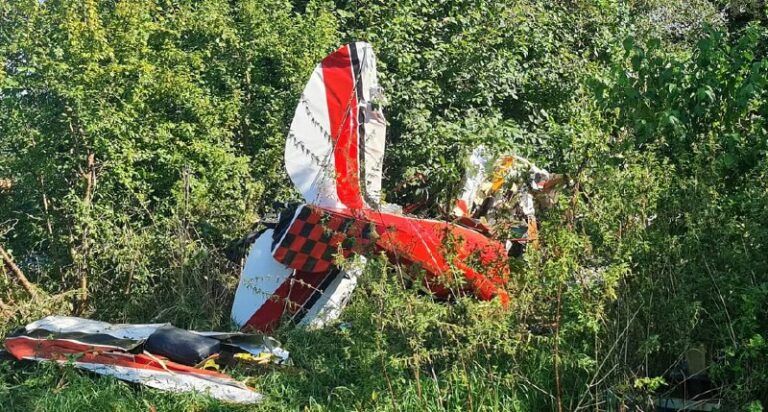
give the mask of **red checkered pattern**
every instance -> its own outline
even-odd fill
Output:
[[[358,252],[370,244],[375,228],[371,223],[348,216],[305,205],[291,223],[285,231],[285,235],[277,234],[279,242],[273,249],[273,257],[279,262],[290,268],[312,273],[327,272],[333,265],[334,256],[341,245],[342,253],[346,258],[352,251]]]

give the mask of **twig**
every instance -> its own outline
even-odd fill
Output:
[[[713,272],[708,263],[704,261],[705,268],[714,286],[720,301],[723,307],[724,312],[728,321],[728,331],[733,344],[734,348],[738,348],[738,342],[735,333],[733,329],[733,321],[730,316],[726,302],[722,294]]]
[[[525,384],[529,385],[536,390],[547,396],[552,400],[555,400],[556,398],[553,394],[538,386],[529,380],[528,378],[521,374],[516,373],[516,376],[522,380],[523,380]]]
[[[472,394],[472,389],[471,384],[468,377],[469,376],[465,360],[463,359],[464,355],[462,353],[462,358],[461,362],[464,373],[465,384],[467,385],[467,399],[470,412],[475,410],[474,405]]]
[[[43,178],[44,177],[40,176],[39,180],[41,187],[43,204],[46,217],[46,224],[49,235],[53,235],[52,225],[50,217],[49,208],[49,200],[46,193],[45,183]]]
[[[588,390],[581,396],[575,410],[577,411],[582,409],[581,403],[586,399],[586,396],[589,392],[589,388],[595,387],[599,375],[603,367],[613,353],[617,346],[629,329],[632,323],[644,305],[641,304],[639,308],[638,308],[627,322],[626,326],[615,340],[609,350],[596,370],[594,375],[590,382],[587,386]],[[607,376],[615,369],[613,368],[605,375]]]
[[[554,355],[553,357],[555,377],[557,408],[558,412],[563,412],[562,401],[562,391],[560,378],[559,351],[559,337],[561,317],[562,287],[562,282],[559,283],[557,294],[557,309],[555,329]]]
[[[7,304],[0,298],[0,313],[3,313],[12,311],[12,310],[11,306]]]

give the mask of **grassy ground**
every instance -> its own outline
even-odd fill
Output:
[[[313,390],[312,378],[304,377],[293,380],[285,376],[266,376],[253,379],[267,396],[266,402],[255,406],[241,406],[218,402],[202,395],[172,394],[125,383],[112,378],[91,376],[66,366],[60,367],[53,365],[26,365],[22,367],[5,363],[2,367],[0,398],[6,411],[133,411],[141,410],[174,411],[224,411],[305,410],[465,410],[462,400],[455,397],[468,396],[472,387],[454,388],[452,393],[442,393],[442,398],[438,398],[433,386],[425,381],[422,388],[425,398],[420,400],[417,394],[417,385],[412,382],[406,386],[400,385],[396,400],[375,390],[344,386],[339,386],[319,391]],[[518,399],[507,394],[478,391],[471,394],[477,404],[474,410],[530,410]],[[471,380],[483,379],[482,374],[467,376]],[[274,372],[279,375],[285,372]]]
[[[550,346],[545,336],[538,343],[516,326],[516,319],[512,313],[502,311],[496,303],[479,303],[468,297],[451,304],[433,301],[421,291],[404,288],[389,266],[373,264],[365,275],[353,301],[343,315],[350,328],[329,327],[322,330],[309,331],[288,328],[275,333],[291,354],[295,366],[253,370],[231,370],[231,374],[264,394],[266,399],[261,405],[245,407],[217,402],[204,396],[171,394],[79,371],[70,366],[0,361],[0,403],[6,411],[125,411],[354,410],[538,410],[551,408],[553,395],[546,388],[552,384]]]
[[[489,377],[497,369],[472,366],[473,370],[465,373],[456,370],[429,377],[430,372],[439,373],[431,366],[424,365],[420,368],[424,375],[417,381],[413,375],[398,369],[396,365],[388,365],[389,376],[383,375],[381,363],[396,360],[396,356],[377,359],[374,355],[363,359],[350,336],[339,336],[335,345],[330,338],[344,332],[332,332],[301,334],[291,346],[297,366],[259,371],[230,371],[236,376],[266,395],[266,401],[260,405],[247,407],[217,402],[204,396],[166,393],[148,388],[82,372],[71,366],[8,361],[0,362],[0,401],[6,411],[125,411],[148,410],[167,411],[284,410],[464,410],[470,406],[476,410],[532,410],[520,394],[535,388],[506,382],[498,377]],[[528,393],[538,398],[540,394]]]

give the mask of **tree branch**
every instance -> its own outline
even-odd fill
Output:
[[[0,257],[4,263],[22,286],[33,298],[37,298],[38,294],[36,287],[30,282],[18,266],[14,262],[12,258],[2,246],[0,246]]]

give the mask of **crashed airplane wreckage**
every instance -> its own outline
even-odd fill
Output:
[[[536,240],[535,202],[545,202],[558,178],[516,156],[493,156],[480,147],[471,154],[465,187],[451,215],[444,217],[452,222],[406,216],[399,206],[381,202],[381,193],[386,121],[377,101],[383,96],[377,80],[376,59],[370,44],[358,42],[340,47],[316,66],[298,104],[286,143],[285,164],[288,174],[306,202],[283,208],[276,223],[257,234],[247,256],[233,304],[231,318],[242,329],[269,333],[286,320],[309,327],[322,327],[338,317],[356,287],[361,268],[342,270],[335,257],[383,253],[395,264],[416,264],[425,272],[424,285],[438,297],[447,297],[452,293],[446,283],[456,268],[465,280],[466,291],[485,301],[497,298],[505,308],[510,300],[505,287],[509,274],[508,253],[514,246]],[[5,339],[5,349],[19,360],[71,362],[78,368],[159,389],[177,392],[202,392],[220,400],[242,403],[256,403],[262,396],[217,369],[237,360],[253,363],[285,363],[289,354],[274,340],[261,334],[186,331],[166,324],[116,325],[84,319],[52,316],[33,323]],[[501,215],[519,215],[521,223],[508,226],[496,222]],[[474,259],[482,272],[466,263]]]
[[[524,202],[527,219],[522,235],[503,240],[527,242],[526,233],[535,233],[532,191],[543,191],[553,176],[518,157],[508,156],[497,159],[478,149],[473,153],[464,192],[451,219],[458,223],[405,216],[399,206],[381,202],[381,193],[386,121],[378,102],[383,96],[377,79],[376,58],[370,43],[358,42],[343,46],[325,58],[314,70],[303,92],[292,122],[285,146],[285,165],[290,178],[304,198],[304,203],[291,205],[280,212],[277,223],[259,234],[248,253],[232,309],[232,320],[243,328],[268,332],[287,319],[301,325],[322,325],[337,317],[357,284],[358,270],[345,271],[335,263],[337,253],[345,258],[367,252],[383,253],[395,264],[417,264],[425,273],[425,286],[438,297],[448,297],[451,292],[445,284],[457,267],[466,281],[466,291],[483,300],[497,298],[505,308],[510,300],[505,287],[509,274],[507,245],[491,237],[486,218],[501,205]],[[499,196],[495,206],[476,199],[493,197],[506,190],[514,190],[516,200]],[[518,177],[526,182],[519,186],[504,187]],[[475,259],[482,272],[465,263]]]

